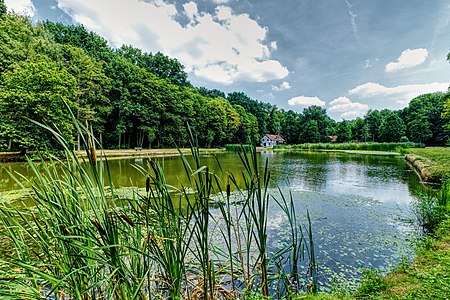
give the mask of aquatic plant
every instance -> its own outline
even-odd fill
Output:
[[[87,157],[79,159],[58,131],[44,126],[62,146],[65,156],[61,158],[50,155],[50,161],[28,162],[35,174],[35,179],[29,180],[19,174],[10,174],[21,185],[28,180],[29,196],[34,202],[34,206],[0,204],[0,235],[6,250],[0,260],[0,296],[4,299],[33,299],[53,297],[57,299],[121,299],[178,298],[227,299],[240,298],[257,291],[265,298],[272,292],[269,283],[278,280],[284,291],[298,292],[304,290],[317,291],[314,279],[317,273],[310,219],[308,213],[309,228],[307,237],[298,222],[291,198],[288,202],[281,193],[279,201],[271,195],[269,187],[270,174],[267,160],[261,173],[255,147],[249,153],[243,146],[239,152],[243,165],[242,177],[245,184],[240,189],[233,174],[229,174],[226,184],[201,163],[198,148],[191,144],[193,164],[180,152],[184,170],[189,179],[189,185],[177,189],[166,181],[163,170],[151,160],[147,167],[135,166],[147,178],[144,195],[136,190],[132,197],[121,198],[115,191],[107,161],[88,127],[76,123]],[[275,199],[286,214],[292,236],[290,245],[273,255],[267,252],[267,219],[270,199]],[[301,286],[296,265],[308,258],[313,287]],[[290,253],[291,271],[284,279],[273,272],[282,253]],[[211,203],[217,204],[219,214],[212,214]],[[222,243],[218,243],[217,235],[224,237]],[[45,167],[37,168],[39,162]],[[231,193],[231,184],[236,189]]]
[[[308,143],[289,146],[293,149],[298,149],[313,150],[317,149],[332,150],[350,150],[373,151],[387,151],[385,152],[393,151],[398,152],[403,149],[414,148],[422,148],[425,146],[422,144],[410,142],[396,143],[389,143],[366,142],[362,143]]]

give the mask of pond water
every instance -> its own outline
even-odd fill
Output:
[[[417,176],[400,156],[369,155],[326,152],[279,152],[265,151],[259,155],[261,167],[267,159],[271,173],[271,190],[276,197],[278,193],[277,186],[287,196],[291,191],[300,222],[306,225],[306,210],[310,212],[316,253],[316,259],[319,265],[319,283],[322,290],[330,290],[335,283],[340,284],[344,283],[351,288],[358,282],[363,269],[376,268],[384,273],[405,259],[411,259],[414,255],[414,246],[420,232],[412,208],[412,204],[416,198],[415,194],[423,188]],[[137,164],[147,167],[148,158],[138,159],[128,159],[110,160],[109,164],[115,187],[126,190],[132,186],[145,187],[145,178],[132,165]],[[268,227],[269,249],[276,252],[286,241],[287,219],[273,201],[269,208],[270,214]],[[202,164],[208,164],[225,183],[226,172],[233,173],[238,179],[243,167],[237,154],[226,153],[218,155],[202,157]],[[23,163],[0,164],[0,198],[20,188],[9,176],[7,172],[18,172],[31,179],[31,169]],[[178,182],[187,182],[181,161],[178,157],[158,158],[157,163],[163,166],[168,182],[176,186]]]

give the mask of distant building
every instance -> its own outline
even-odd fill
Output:
[[[262,137],[262,139],[261,146],[266,147],[271,147],[282,144],[286,141],[281,137],[282,136],[271,134],[267,134]]]

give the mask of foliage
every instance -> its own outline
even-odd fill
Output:
[[[363,271],[363,280],[362,284],[358,289],[358,290],[355,294],[356,297],[362,297],[370,295],[375,295],[383,291],[387,288],[387,284],[386,280],[378,271],[370,269]]]
[[[389,142],[394,142],[399,141],[401,137],[405,135],[405,126],[403,121],[396,112],[388,111],[383,111],[382,117],[379,129],[379,134],[382,141]]]
[[[112,148],[131,148],[144,145],[156,147],[188,146],[188,134],[184,127],[187,122],[197,134],[197,140],[200,145],[208,147],[236,143],[251,143],[257,145],[263,134],[280,134],[288,144],[328,142],[331,136],[337,135],[338,141],[345,142],[355,141],[397,142],[405,135],[409,140],[430,145],[444,145],[447,141],[450,116],[449,93],[426,94],[413,99],[407,108],[399,111],[379,110],[370,111],[362,118],[337,122],[331,119],[324,108],[316,106],[305,108],[302,113],[280,109],[276,106],[253,99],[241,91],[226,94],[221,90],[193,87],[189,82],[184,67],[177,59],[168,57],[162,53],[147,53],[128,44],[113,50],[104,38],[82,26],[50,22],[34,24],[26,17],[10,13],[0,17],[0,82],[6,80],[6,74],[33,62],[46,61],[55,63],[70,74],[75,80],[76,98],[72,99],[78,106],[76,114],[79,120],[88,122],[95,133],[99,134],[103,145]],[[12,142],[17,136],[9,136],[9,129],[3,131],[0,143],[0,150],[19,150],[21,145]],[[13,123],[3,118],[2,127],[13,128]],[[44,147],[43,143],[35,147]]]
[[[450,93],[438,93],[425,94],[412,99],[407,108],[403,110],[405,124],[407,124],[407,134],[411,141],[422,142],[434,145],[445,143],[448,138],[448,134],[445,130],[446,119],[441,117],[445,108],[445,104],[450,98]]]
[[[4,2],[4,0],[0,0],[0,18],[2,18],[5,14],[6,16],[7,11],[6,6]]]
[[[75,109],[76,85],[75,79],[67,71],[51,61],[29,62],[11,71],[6,72],[3,76],[3,86],[0,86],[0,113],[3,117],[0,123],[0,138],[4,141],[8,141],[19,148],[43,149],[44,147],[51,149],[56,146],[55,141],[40,127],[30,121],[31,120],[46,124],[51,124],[58,127],[61,134],[71,143],[72,139],[72,123],[67,118],[67,107]]]

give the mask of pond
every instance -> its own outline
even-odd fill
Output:
[[[319,267],[319,283],[322,291],[331,289],[334,284],[344,284],[351,288],[357,283],[364,269],[375,268],[384,273],[404,260],[410,260],[414,255],[414,246],[420,232],[412,208],[417,193],[423,188],[418,177],[401,156],[349,154],[337,152],[281,152],[265,151],[259,154],[261,168],[267,159],[271,173],[271,191],[275,197],[279,189],[287,196],[291,191],[300,222],[306,225],[306,213],[308,209],[312,221],[313,237],[316,250],[316,257]],[[109,165],[115,186],[124,191],[134,186],[143,188],[145,184],[145,177],[139,173],[133,165],[147,166],[148,158],[110,160]],[[286,243],[287,220],[273,200],[270,204],[268,230],[270,251],[275,251]],[[226,183],[226,172],[233,173],[238,179],[243,167],[238,155],[233,153],[226,153],[215,156],[202,156],[202,164],[209,165],[222,180]],[[11,197],[19,188],[18,184],[9,178],[8,172],[17,172],[24,175],[28,179],[32,178],[31,170],[25,163],[13,163],[0,165],[0,191],[4,198]],[[168,183],[175,185],[180,182],[186,184],[186,179],[181,161],[178,157],[168,157],[155,160],[164,168]]]

